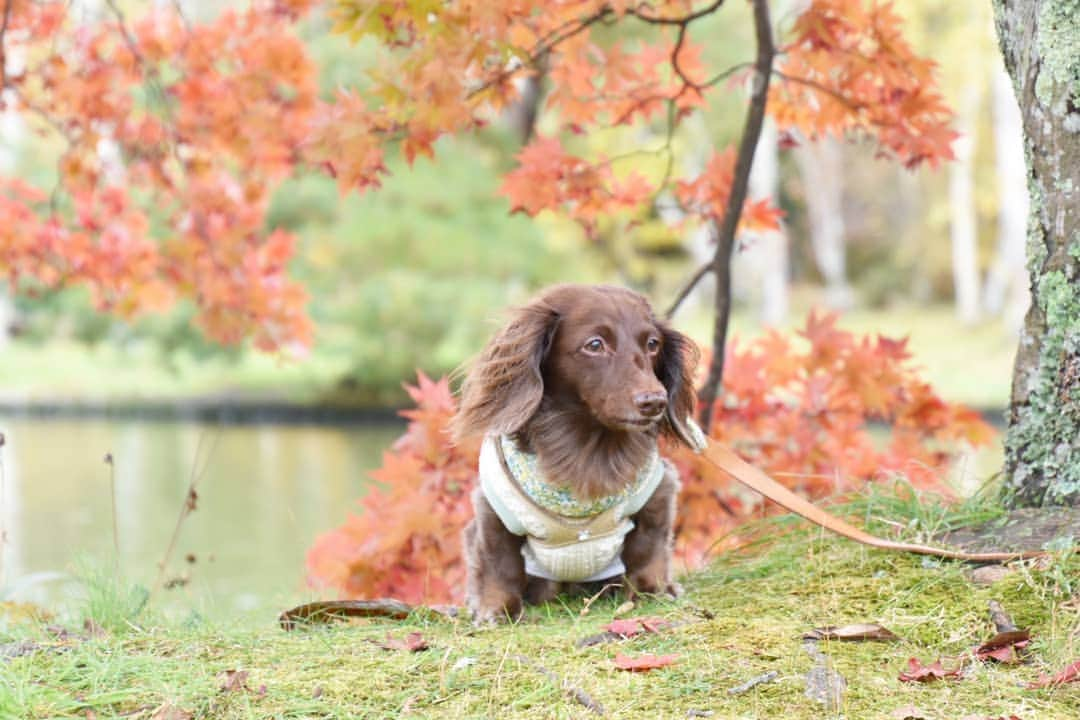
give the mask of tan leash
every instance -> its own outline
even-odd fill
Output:
[[[866,545],[883,549],[977,562],[1001,562],[1032,558],[1047,555],[1045,551],[971,553],[916,544],[891,541],[870,534],[829,513],[788,489],[759,469],[741,459],[735,452],[708,439],[701,452],[707,460],[734,479],[788,510],[827,530]]]

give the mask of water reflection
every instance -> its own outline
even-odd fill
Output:
[[[70,581],[45,580],[49,572],[71,573],[82,556],[108,568],[114,558],[107,453],[114,458],[120,562],[126,575],[145,584],[152,583],[176,523],[197,455],[205,469],[198,481],[198,508],[183,524],[167,577],[190,576],[188,585],[162,593],[163,601],[176,600],[210,613],[229,614],[251,610],[271,610],[306,594],[303,579],[303,557],[317,534],[338,525],[354,507],[382,453],[402,429],[394,425],[347,427],[262,425],[224,426],[191,422],[165,422],[0,418],[0,430],[7,439],[2,451],[4,479],[2,515],[6,531],[0,587],[20,599],[56,605],[68,600],[77,587]]]

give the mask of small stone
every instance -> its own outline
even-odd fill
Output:
[[[979,567],[975,569],[971,572],[971,580],[974,584],[981,585],[991,585],[1001,580],[1015,572],[1011,569],[1003,565],[996,564]]]

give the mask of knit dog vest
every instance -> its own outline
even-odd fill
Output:
[[[535,455],[522,452],[509,436],[487,436],[481,448],[479,470],[481,492],[510,533],[527,538],[522,548],[526,572],[530,575],[552,580],[590,582],[624,574],[625,568],[620,558],[625,536],[635,527],[631,517],[645,505],[663,479],[666,465],[655,449],[632,483],[617,494],[586,501],[576,498],[568,487],[553,485],[544,478]]]

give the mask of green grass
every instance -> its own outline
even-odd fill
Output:
[[[334,383],[352,371],[378,385],[368,395],[401,398],[400,381],[411,378],[401,362],[379,370],[364,371],[354,352],[344,349],[348,340],[329,335],[325,345],[317,345],[308,359],[293,361],[253,351],[205,357],[180,350],[168,357],[151,343],[124,347],[103,343],[91,347],[69,340],[52,340],[41,346],[16,342],[6,347],[0,369],[0,397],[24,399],[126,402],[145,400],[178,400],[201,396],[281,399],[299,402],[317,402],[332,394]],[[910,350],[925,376],[944,398],[984,408],[1004,407],[1007,403],[1016,344],[998,324],[986,324],[967,329],[957,322],[949,305],[894,311],[858,311],[844,315],[840,325],[860,333],[878,333],[895,337],[910,336]],[[677,318],[679,327],[692,333],[699,342],[708,343],[711,320],[704,311]],[[437,364],[450,368],[483,343],[482,338],[456,344]],[[761,332],[745,313],[737,313],[732,320],[732,335],[745,340]],[[802,325],[810,301],[806,299],[792,314],[790,330]],[[372,336],[373,354],[393,343]],[[488,308],[490,316],[497,316],[498,310]]]
[[[582,616],[583,599],[565,599],[533,609],[520,624],[483,629],[422,611],[403,621],[375,620],[283,633],[269,616],[223,626],[201,618],[161,619],[126,590],[95,583],[83,612],[108,629],[96,636],[58,640],[39,625],[8,622],[0,643],[38,642],[37,652],[0,662],[0,718],[105,717],[151,718],[164,705],[211,718],[567,718],[594,717],[537,667],[542,666],[586,693],[614,718],[685,718],[689,709],[712,710],[714,718],[889,718],[895,709],[912,704],[931,718],[1018,716],[1024,720],[1064,720],[1080,716],[1080,683],[1036,691],[1021,685],[1080,658],[1080,610],[1077,599],[1080,557],[1060,556],[1041,568],[1025,567],[990,587],[972,585],[965,565],[877,551],[797,526],[788,519],[773,519],[760,529],[772,539],[752,549],[720,558],[708,569],[684,578],[687,595],[676,601],[650,601],[632,614],[662,616],[676,626],[629,640],[578,649],[575,641],[598,632],[612,618],[619,600],[599,600]],[[1028,663],[1016,666],[972,664],[964,679],[925,685],[900,683],[896,677],[911,656],[930,663],[941,656],[947,666],[994,632],[987,615],[988,600],[997,599],[1034,638]],[[832,667],[848,680],[839,712],[827,711],[804,696],[804,676],[813,663],[801,646],[800,635],[814,626],[880,622],[903,638],[898,643],[821,643]],[[909,537],[921,537],[961,521],[988,517],[995,511],[971,502],[951,512],[881,493],[861,499],[845,509],[855,517],[901,519]],[[676,664],[644,675],[617,671],[612,660],[619,653],[677,654]],[[424,652],[387,651],[378,646],[388,633],[397,638],[419,631],[432,647]],[[773,669],[779,678],[737,696],[728,689]],[[227,671],[245,671],[247,689],[222,690]],[[73,634],[83,633],[81,616],[67,619]]]

